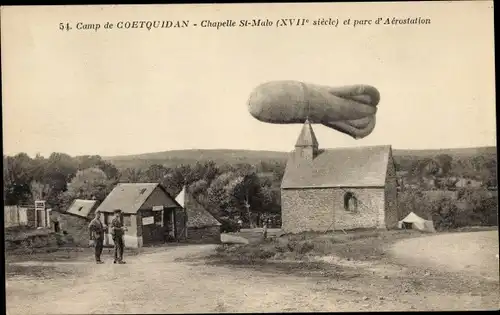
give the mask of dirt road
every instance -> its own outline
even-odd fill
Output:
[[[491,280],[498,281],[500,268],[497,256],[499,249],[498,231],[485,231],[483,232],[461,233],[454,233],[438,235],[409,239],[399,242],[394,246],[393,251],[394,255],[401,258],[408,264],[412,264],[425,265],[445,269],[453,270],[459,272],[471,273]]]
[[[425,296],[401,292],[382,271],[370,279],[348,280],[344,281],[325,278],[312,278],[261,272],[250,269],[237,269],[207,265],[197,258],[213,252],[214,246],[208,245],[164,248],[154,253],[145,253],[129,258],[126,265],[114,265],[106,256],[106,264],[100,265],[93,264],[90,257],[84,261],[67,262],[23,263],[34,266],[55,266],[67,274],[63,277],[52,277],[45,279],[14,276],[7,279],[7,314],[71,314],[112,313],[257,312],[318,311],[373,311],[463,309],[481,309],[493,307],[481,297],[464,294],[436,295],[431,292]],[[385,293],[377,283],[378,279],[394,292]]]

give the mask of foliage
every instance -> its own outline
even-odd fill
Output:
[[[447,196],[443,196],[436,200],[433,200],[430,204],[430,209],[432,214],[432,218],[434,225],[437,230],[445,230],[452,229],[457,227],[457,217],[458,209],[455,201],[451,198]]]
[[[425,194],[424,191],[417,189],[413,189],[411,190],[406,190],[398,194],[398,199],[399,206],[401,213],[400,212],[401,219],[410,213],[413,212],[423,218],[429,218],[430,215],[429,210],[429,205],[431,201]]]
[[[464,210],[460,211],[459,216],[457,219],[459,226],[492,226],[498,224],[498,195],[491,192],[483,188],[478,188],[476,189],[461,189],[458,193],[459,201],[465,205]]]
[[[64,208],[74,198],[95,198],[101,201],[117,182],[157,182],[162,184],[172,196],[176,196],[184,186],[198,201],[217,217],[241,217],[246,225],[255,225],[263,219],[280,213],[281,204],[280,195],[280,185],[285,169],[286,154],[274,152],[255,153],[226,151],[221,152],[195,151],[190,152],[179,151],[179,156],[162,159],[160,155],[152,159],[129,159],[125,167],[118,168],[111,162],[97,155],[89,155],[73,157],[63,153],[53,153],[47,158],[38,155],[33,158],[23,153],[12,156],[4,156],[4,199],[6,204],[19,204],[30,203],[41,196],[48,201],[50,207]],[[496,155],[486,150],[474,155],[440,154],[402,155],[394,155],[398,171],[406,171],[404,183],[417,184],[420,188],[403,189],[399,194],[399,202],[402,216],[412,211],[428,220],[432,217],[431,209],[439,214],[447,213],[449,206],[444,200],[442,206],[422,191],[425,183],[434,182],[434,189],[454,189],[459,179],[467,178],[479,180],[486,186],[496,185]],[[459,209],[454,224],[460,226],[469,222],[480,222],[477,224],[490,224],[495,221],[492,210],[497,204],[497,199],[488,197],[484,194],[477,192],[471,197],[463,197],[452,202],[467,204],[467,210]],[[245,158],[245,154],[251,155],[250,159]],[[219,152],[223,158],[216,158]],[[443,222],[451,221],[446,218]]]

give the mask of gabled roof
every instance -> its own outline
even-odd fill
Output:
[[[289,157],[282,182],[281,188],[285,189],[290,188],[320,188],[343,187],[384,187],[385,185],[390,156],[392,151],[390,145],[377,146],[346,148],[341,148],[322,150],[319,151],[317,156],[311,161],[303,161],[292,152]]]
[[[311,146],[318,147],[318,142],[309,120],[307,119],[304,124],[295,146],[298,147]]]
[[[67,213],[87,218],[89,216],[96,205],[97,201],[95,200],[91,200],[75,199],[71,205],[66,212]]]
[[[160,187],[168,196],[168,194],[159,183],[119,183],[109,194],[97,209],[98,211],[105,212],[112,212],[116,209],[120,209],[124,213],[135,214],[142,206],[157,187]]]
[[[200,228],[210,226],[219,226],[222,224],[216,220],[214,216],[207,211],[190,193],[186,192],[185,187],[179,194],[176,198],[176,201],[180,203],[182,207],[186,210],[188,219],[187,223],[187,227]]]

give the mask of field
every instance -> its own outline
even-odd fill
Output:
[[[6,254],[7,314],[48,313],[71,314],[98,313],[262,312],[349,311],[467,310],[499,309],[498,259],[491,254],[498,250],[498,231],[489,231],[442,233],[432,235],[405,231],[359,231],[347,233],[285,235],[270,241],[260,241],[259,232],[246,230],[239,237],[252,235],[247,245],[194,245],[148,248],[126,253],[127,265],[114,265],[110,262],[112,254],[105,249],[103,265],[93,265],[91,249],[26,255]],[[269,234],[280,235],[275,230]],[[479,246],[465,246],[472,243]]]

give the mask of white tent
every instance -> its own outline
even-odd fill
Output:
[[[412,226],[409,228],[419,230],[425,232],[435,232],[435,229],[432,221],[426,220],[411,212],[411,213],[407,215],[404,219],[398,222],[398,227],[401,228],[408,228],[408,226]]]

